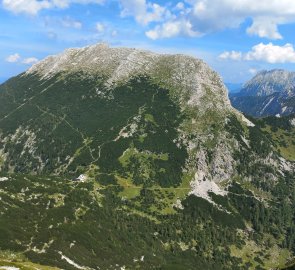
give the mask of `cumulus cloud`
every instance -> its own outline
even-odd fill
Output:
[[[10,63],[15,63],[19,61],[20,57],[21,56],[17,53],[14,54],[10,55],[5,59],[5,60]]]
[[[36,15],[39,11],[43,9],[47,9],[51,7],[50,1],[25,0],[3,0],[2,3],[3,7],[6,9],[15,13],[27,13],[32,15]]]
[[[248,71],[250,74],[255,75],[258,71],[258,70],[254,68],[250,68]]]
[[[201,34],[193,30],[192,27],[191,23],[188,21],[171,21],[159,26],[159,25],[155,27],[155,29],[146,32],[146,36],[154,40],[161,38],[169,38],[177,36],[182,35],[193,37],[196,37],[201,35]]]
[[[33,57],[26,58],[22,59],[22,57],[17,53],[10,55],[5,59],[7,62],[14,63],[19,63],[26,64],[28,65],[33,64],[39,61],[37,58]]]
[[[162,21],[168,18],[171,14],[165,7],[163,7],[156,3],[150,3],[145,1],[147,0],[120,0],[120,3],[122,8],[121,15],[122,17],[133,16],[137,22],[143,25],[147,25],[152,22],[157,22]]]
[[[240,60],[242,59],[248,61],[260,61],[269,63],[273,64],[280,63],[295,63],[295,51],[293,45],[288,43],[283,46],[274,45],[273,43],[264,44],[260,43],[252,47],[251,51],[245,53],[234,51],[228,52],[224,52],[217,58],[224,60],[230,59],[231,60]]]
[[[244,56],[245,60],[250,60],[263,61],[274,64],[277,63],[295,63],[295,51],[293,45],[292,45],[288,43],[283,46],[278,46],[271,44],[273,43],[265,44],[261,43],[251,48],[253,49]]]
[[[6,9],[12,12],[17,14],[20,13],[25,13],[30,15],[34,15],[38,14],[38,12],[44,9],[59,8],[66,8],[70,6],[72,4],[91,4],[89,3],[101,4],[105,1],[103,0],[3,0],[2,2],[2,6]]]
[[[21,62],[24,64],[29,64],[27,65],[33,64],[39,61],[38,59],[34,57],[29,57],[31,58],[26,58]]]
[[[105,31],[105,27],[104,24],[103,24],[99,22],[97,22],[95,28],[98,33],[103,33]]]
[[[178,21],[186,21],[190,23],[192,31],[205,34],[229,28],[237,28],[249,18],[253,21],[246,31],[250,35],[255,35],[262,38],[277,39],[281,39],[282,36],[279,32],[278,26],[295,22],[295,0],[258,0],[187,0],[177,5],[179,11],[180,8],[182,11],[179,15],[173,14],[168,18],[176,23]],[[139,0],[135,2],[146,2]],[[164,36],[159,34],[159,38]],[[163,23],[163,24],[167,23],[167,20]],[[159,29],[159,25],[155,27]]]
[[[278,39],[282,39],[282,37],[280,33],[278,31],[278,26],[276,22],[265,18],[259,19],[261,18],[256,18],[258,19],[255,19],[251,26],[247,29],[247,33],[250,35],[257,35],[262,38]]]
[[[175,7],[176,9],[181,10],[185,9],[185,6],[183,2],[178,2]]]
[[[153,28],[148,30],[146,35],[153,39],[173,37],[179,35],[186,35],[191,37],[200,36],[216,31],[223,30],[229,28],[236,28],[250,18],[251,24],[246,31],[249,35],[253,35],[274,40],[283,38],[279,30],[279,26],[295,22],[295,0],[228,0],[188,0],[177,2],[173,5],[169,1],[161,5],[159,0],[115,0],[120,5],[122,17],[132,16],[140,25],[147,26],[153,23],[158,23]],[[67,8],[73,4],[102,4],[107,0],[2,0],[2,6],[6,9],[15,13],[23,13],[34,15],[44,9],[61,8]],[[165,35],[164,30],[168,28],[173,31]]]
[[[185,7],[184,3],[182,2],[178,2],[175,7],[175,8],[179,10],[183,10]]]
[[[235,60],[235,61],[243,59],[242,58],[242,53],[237,51],[226,51],[219,55],[219,59],[224,60]]]
[[[82,23],[80,21],[72,19],[72,18],[68,16],[64,18],[61,21],[61,22],[64,27],[70,28],[81,29],[82,27]]]

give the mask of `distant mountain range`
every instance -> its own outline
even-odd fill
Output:
[[[256,76],[246,83],[238,93],[230,93],[230,98],[233,106],[239,110],[249,115],[256,117],[261,117],[277,115],[289,115],[295,112],[295,72],[291,72],[283,70],[276,69],[269,71],[263,71],[257,74]]]

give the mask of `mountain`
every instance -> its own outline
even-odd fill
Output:
[[[266,71],[262,71],[255,76],[250,81],[246,83],[241,91],[241,95],[248,96],[267,96],[275,93],[279,93],[283,96],[290,97],[294,96],[295,76],[295,72],[291,72],[284,70],[276,69],[274,70]]]
[[[231,94],[231,101],[233,106],[239,110],[249,115],[256,117],[261,117],[275,115],[288,115],[295,112],[295,72],[290,72],[283,70],[272,70],[270,71],[263,71],[257,74],[255,77],[245,84],[239,93]]]
[[[279,133],[273,135],[272,128],[253,119],[249,120],[231,106],[226,89],[217,73],[201,60],[183,55],[164,55],[128,48],[110,48],[105,43],[77,49],[69,49],[59,55],[48,57],[25,72],[0,85],[0,266],[24,269],[55,267],[59,269],[265,269],[289,266],[295,250],[295,225],[294,164],[293,157],[279,148],[276,136],[292,144],[292,135],[281,138]]]

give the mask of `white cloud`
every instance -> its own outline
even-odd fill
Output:
[[[43,9],[47,9],[51,7],[51,3],[48,1],[27,0],[26,0],[3,0],[2,3],[3,7],[6,9],[15,13],[27,13],[32,15],[36,15],[39,11]]]
[[[171,14],[166,8],[159,5],[160,4],[146,2],[146,0],[120,0],[120,3],[122,8],[121,15],[122,17],[133,16],[137,22],[143,25],[147,25],[152,22],[157,22],[162,21],[168,18]]]
[[[70,28],[81,29],[82,27],[82,23],[80,21],[76,20],[73,19],[68,16],[64,18],[61,21],[62,25],[65,27]]]
[[[258,61],[266,62],[271,64],[282,63],[295,63],[295,51],[293,45],[288,43],[283,46],[275,45],[272,43],[265,44],[261,43],[252,47],[251,51],[245,53],[234,51],[228,52],[224,52],[217,58],[224,60],[228,59],[233,60]]]
[[[174,37],[179,35],[183,35],[192,37],[196,37],[201,35],[201,34],[192,30],[192,26],[190,22],[188,21],[169,21],[167,22],[160,26],[160,25],[156,26],[153,30],[150,30],[146,32],[146,36],[154,40],[161,38],[169,38]]]
[[[104,24],[103,24],[99,22],[97,22],[95,28],[98,33],[103,33],[105,31],[105,27]]]
[[[10,55],[5,59],[5,60],[10,63],[15,63],[19,61],[20,57],[21,56],[17,53],[14,54]]]
[[[274,64],[277,63],[295,63],[295,51],[293,45],[292,45],[288,43],[283,46],[278,46],[271,44],[273,43],[265,44],[261,43],[259,44],[254,46],[251,51],[246,54],[244,58],[247,60],[263,61]]]
[[[279,26],[284,24],[295,23],[295,0],[199,0],[188,0],[172,3],[168,1],[164,4],[158,4],[160,0],[114,0],[121,6],[121,17],[132,16],[141,25],[146,26],[155,22],[159,24],[146,32],[147,36],[155,39],[160,38],[164,38],[175,37],[176,35],[199,36],[229,28],[237,28],[248,19],[252,20],[251,25],[246,30],[249,35],[255,35],[262,38],[279,39],[283,38],[279,30]],[[108,0],[2,0],[2,7],[14,13],[24,13],[34,15],[44,9],[50,9],[57,8],[62,9],[67,8],[73,4],[102,4]],[[173,32],[177,34],[166,34],[162,31],[168,27],[170,28],[174,27],[179,28]],[[79,22],[74,27],[79,28]]]
[[[26,64],[28,65],[33,64],[39,61],[37,58],[33,57],[24,58],[22,61],[22,57],[17,53],[14,54],[10,55],[5,59],[7,62],[14,63],[19,63]]]
[[[178,2],[176,6],[175,5],[176,9],[181,10],[182,10],[186,7],[185,6],[183,2]]]
[[[234,61],[241,60],[242,58],[242,53],[237,51],[229,51],[231,52],[226,51],[219,55],[219,58],[223,60],[236,60]]]
[[[252,18],[253,24],[246,30],[250,34],[273,39],[277,39],[281,38],[277,26],[286,23],[295,21],[295,1],[291,0],[271,0],[273,1],[265,0],[220,0],[190,0],[194,8],[191,15],[196,24],[195,24],[197,28],[199,23],[204,31],[209,31],[227,28],[237,27],[248,18]]]
[[[257,18],[247,30],[247,33],[250,35],[257,35],[262,38],[278,39],[282,39],[282,37],[280,33],[278,31],[278,26],[276,22],[265,18],[261,19]]]
[[[34,15],[38,14],[38,12],[44,9],[59,8],[67,8],[72,4],[88,4],[92,3],[97,4],[101,4],[105,1],[103,0],[3,0],[2,2],[2,6],[6,9],[12,12],[17,14],[20,13],[25,13],[30,15]]]
[[[33,64],[39,61],[38,59],[34,57],[29,57],[31,58],[26,58],[21,62],[24,64],[29,64],[27,65]]]
[[[254,68],[250,68],[248,71],[250,74],[255,75],[258,71],[258,70]]]
[[[252,19],[252,23],[246,31],[250,35],[256,35],[262,38],[277,39],[282,39],[282,36],[279,32],[278,26],[295,22],[295,1],[293,0],[238,0],[186,0],[183,5],[182,1],[175,6],[178,7],[171,10],[175,10],[175,14],[170,14],[169,20],[173,20],[175,24],[178,21],[185,21],[191,23],[191,31],[205,34],[230,28],[237,28],[248,19]],[[146,2],[143,0],[136,0],[130,1],[124,0],[128,2],[136,2],[141,3]],[[179,9],[183,9],[178,16]],[[167,23],[166,19],[163,24]]]

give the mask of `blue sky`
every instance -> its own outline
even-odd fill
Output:
[[[185,53],[203,59],[214,69],[220,73],[225,82],[238,83],[243,83],[261,70],[279,68],[295,71],[295,0],[186,0],[182,1],[142,0],[0,0],[0,81],[23,72],[37,61],[49,55],[58,53],[69,47],[79,47],[100,42],[106,42],[115,47],[123,46],[141,48],[163,53]]]

